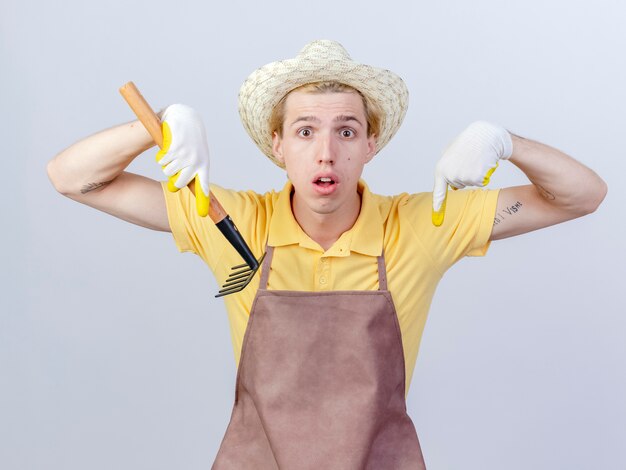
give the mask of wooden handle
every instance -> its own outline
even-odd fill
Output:
[[[161,124],[159,117],[154,112],[150,106],[132,81],[131,81],[120,87],[119,91],[131,108],[137,117],[152,137],[156,144],[161,148],[163,147],[163,138]]]
[[[162,133],[161,122],[159,118],[141,94],[133,82],[131,81],[121,86],[119,91],[131,108],[139,120],[144,126],[160,149],[163,145],[163,137]],[[216,224],[224,219],[228,215],[212,192],[209,193],[210,202],[208,215]],[[193,179],[188,186],[191,191],[195,194],[195,184]]]

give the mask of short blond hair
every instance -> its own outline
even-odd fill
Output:
[[[332,93],[357,93],[362,97],[367,124],[367,133],[368,137],[372,135],[379,135],[381,120],[381,112],[378,106],[359,91],[353,87],[336,81],[324,81],[306,84],[292,90],[284,96],[274,107],[270,116],[270,130],[273,136],[274,131],[282,138],[283,127],[285,116],[285,101],[291,92],[298,91],[315,94]]]

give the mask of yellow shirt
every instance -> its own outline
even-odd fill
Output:
[[[345,233],[326,251],[304,233],[293,216],[290,201],[292,186],[289,181],[281,191],[260,194],[250,191],[231,191],[212,184],[211,189],[233,220],[254,254],[259,258],[264,251],[266,243],[275,248],[268,284],[270,290],[326,291],[337,290],[378,290],[377,257],[384,251],[389,289],[395,305],[401,330],[405,359],[407,392],[410,384],[427,315],[437,284],[446,270],[463,256],[483,256],[487,251],[497,203],[498,190],[466,190],[449,192],[445,220],[442,226],[434,227],[431,222],[432,193],[405,194],[386,196],[372,194],[362,180],[358,189],[362,196],[361,211],[353,227]],[[197,253],[212,270],[219,284],[226,279],[232,266],[243,263],[241,258],[220,233],[209,217],[203,218],[196,215],[194,195],[186,188],[176,193],[171,193],[163,186],[170,226],[179,251]],[[242,292],[224,297],[229,319],[236,363],[238,364],[249,314],[259,283],[258,273]]]

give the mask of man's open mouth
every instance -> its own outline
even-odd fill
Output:
[[[324,187],[330,186],[335,184],[335,180],[333,178],[329,177],[321,177],[314,181],[314,184]]]

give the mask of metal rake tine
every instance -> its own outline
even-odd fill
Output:
[[[232,267],[231,270],[233,270],[240,269],[245,267],[249,267],[250,266],[246,263],[242,263],[244,264],[237,265]]]
[[[245,282],[250,275],[251,274],[255,274],[251,272],[245,275],[238,276],[235,278],[228,278],[222,286],[222,288],[225,288]]]
[[[220,290],[218,294],[215,297],[217,298],[241,291],[247,285],[243,285],[239,286],[228,289],[224,289]]]
[[[217,298],[241,291],[248,285],[260,267],[265,256],[265,252],[259,260],[255,268],[251,268],[248,264],[234,266],[231,270],[240,270],[231,273],[215,297]],[[245,267],[248,269],[240,269]]]
[[[228,278],[230,279],[237,276],[242,275],[246,275],[253,269],[249,267],[245,267],[247,268],[236,271],[230,273]],[[232,270],[236,269],[234,267],[230,269]]]
[[[251,280],[255,272],[251,272],[247,277],[236,282],[229,283],[225,283],[222,288],[215,297],[220,297],[243,290]]]
[[[236,275],[231,275],[224,281],[227,282],[233,282],[243,278],[247,278],[251,271],[252,270],[248,270],[247,272]]]

